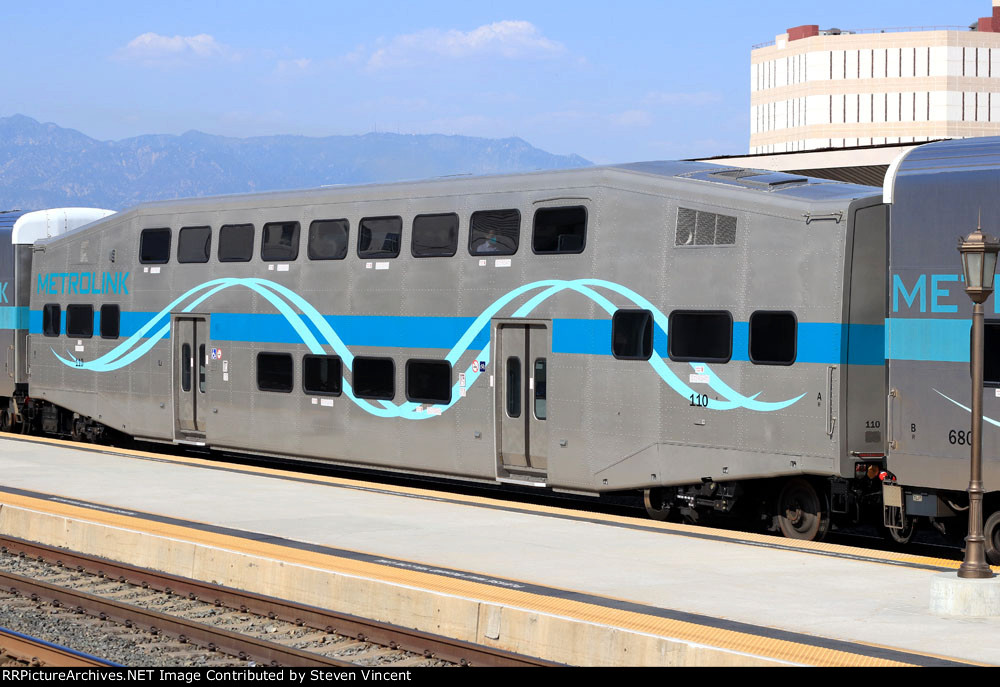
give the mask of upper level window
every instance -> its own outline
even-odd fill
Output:
[[[264,224],[262,234],[261,259],[265,261],[293,261],[297,259],[299,248],[299,239],[300,227],[299,222],[273,222]]]
[[[457,250],[459,219],[457,214],[437,214],[419,215],[414,218],[412,229],[411,252],[414,257],[454,256]]]
[[[334,220],[317,220],[310,223],[308,238],[308,257],[312,260],[341,260],[345,258],[348,250],[349,222],[345,219],[336,219]]]
[[[727,363],[731,358],[733,319],[728,311],[675,311],[670,314],[668,324],[668,339],[669,357],[676,361],[709,362]]]
[[[535,211],[532,244],[533,252],[540,254],[581,253],[585,248],[587,213],[586,208],[580,206],[576,207],[541,208]]]
[[[767,365],[792,365],[796,358],[797,330],[797,320],[792,312],[779,312],[757,311],[752,314],[749,321],[749,351],[750,359],[754,364]]]
[[[66,329],[67,336],[81,338],[91,338],[93,335],[94,314],[93,316],[93,306],[89,304],[76,304],[67,306]]]
[[[254,241],[254,224],[236,224],[234,225],[223,225],[220,230],[218,256],[219,262],[246,262],[252,260]]]
[[[180,229],[177,259],[179,263],[204,263],[209,261],[211,246],[211,226],[198,226],[196,227],[184,227]]]
[[[469,249],[470,255],[512,255],[517,252],[519,244],[520,212],[514,208],[507,210],[499,210],[481,211],[473,213],[470,219]]]
[[[142,231],[140,237],[140,246],[139,255],[141,263],[150,264],[163,264],[169,261],[171,237],[171,230],[167,228],[149,228]]]
[[[362,258],[394,258],[398,256],[400,251],[402,228],[402,220],[400,216],[388,217],[362,218],[359,226],[358,255]]]

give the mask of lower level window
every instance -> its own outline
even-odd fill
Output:
[[[353,364],[352,377],[355,395],[359,398],[389,400],[393,399],[395,395],[395,372],[394,363],[391,358],[356,357]]]
[[[43,308],[43,334],[47,337],[56,337],[60,336],[62,327],[61,318],[61,306],[58,304],[46,304]]]
[[[294,369],[292,355],[285,353],[274,353],[262,352],[257,354],[257,384],[259,389],[263,391],[282,392],[287,393],[292,391],[294,383]]]
[[[92,338],[94,329],[94,315],[93,306],[89,304],[83,305],[77,304],[67,306],[66,331],[68,336],[80,338]]]
[[[452,365],[446,361],[426,360],[408,360],[406,366],[406,396],[408,401],[420,403],[432,403],[447,404],[451,402],[452,386]]]
[[[338,356],[316,355],[306,355],[303,360],[303,390],[308,394],[340,396],[342,390],[342,362]]]
[[[102,338],[114,339],[119,338],[120,332],[120,307],[115,304],[106,304],[101,306],[100,315],[100,334]]]
[[[786,312],[755,311],[751,316],[749,322],[749,352],[752,363],[760,365],[792,365],[796,358],[797,330],[797,321],[794,313]]]
[[[731,314],[726,311],[672,311],[668,321],[668,345],[670,359],[677,361],[708,362],[726,363],[731,359],[733,322]]]

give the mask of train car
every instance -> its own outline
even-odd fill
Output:
[[[4,369],[0,379],[0,429],[11,429],[12,419],[17,416],[14,397],[26,397],[28,383],[27,358],[27,341],[29,325],[29,305],[32,249],[35,241],[60,235],[114,213],[110,210],[87,208],[63,208],[36,212],[8,211],[0,212],[0,346],[4,354]]]
[[[798,538],[820,539],[836,519],[856,521],[871,512],[903,541],[916,517],[939,520],[961,514],[962,480],[935,477],[935,459],[958,461],[958,446],[917,445],[903,441],[898,428],[917,419],[887,399],[928,398],[892,376],[924,375],[925,361],[886,360],[897,351],[896,279],[903,282],[904,303],[941,302],[942,278],[928,277],[918,293],[900,251],[960,272],[953,241],[913,227],[932,216],[921,209],[899,213],[877,188],[697,162],[655,162],[505,176],[472,177],[148,203],[50,239],[32,241],[27,384],[7,399],[9,423],[94,440],[109,429],[142,439],[490,482],[505,482],[587,494],[639,489],[653,518],[743,512]],[[919,165],[913,153],[890,174],[898,202],[912,203]],[[961,418],[960,365],[941,368],[953,383],[934,387],[954,400],[928,411],[942,423],[949,412]],[[936,215],[957,218],[951,199],[941,201]],[[968,311],[955,284],[955,321]]]

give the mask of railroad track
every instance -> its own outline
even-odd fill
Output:
[[[34,637],[0,627],[0,667],[115,667],[115,663]]]
[[[153,633],[169,642],[200,646],[210,652],[223,652],[242,664],[298,666],[386,666],[399,667],[447,665],[495,666],[537,666],[551,663],[486,647],[344,614],[140,568],[7,537],[0,537],[0,591],[134,629]]]

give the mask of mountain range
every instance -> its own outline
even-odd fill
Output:
[[[145,135],[114,141],[98,141],[75,130],[40,122],[23,115],[0,117],[0,209],[36,209],[65,206],[89,206],[120,210],[144,201],[188,197],[436,177],[455,174],[492,174],[587,166],[592,163],[577,155],[555,155],[536,148],[519,138],[489,139],[463,136],[378,133],[350,136],[311,137],[288,135],[236,138],[190,131],[181,135]]]

